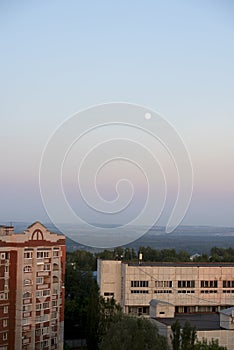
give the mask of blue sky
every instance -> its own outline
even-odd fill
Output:
[[[194,170],[194,195],[183,224],[234,226],[234,134],[234,6],[232,1],[120,1],[103,1],[37,1],[0,1],[0,43],[1,47],[0,84],[1,146],[0,221],[47,221],[47,215],[41,200],[38,181],[40,159],[44,147],[50,135],[68,116],[92,105],[116,101],[122,101],[147,106],[158,112],[173,124],[184,140],[190,153]]]

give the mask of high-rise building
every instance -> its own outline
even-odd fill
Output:
[[[65,256],[66,252],[65,243],[65,236],[51,232],[44,226],[41,223],[37,222],[30,226],[22,233],[14,233],[14,227],[10,226],[0,226],[0,350],[38,350],[63,349],[64,317],[64,292]]]

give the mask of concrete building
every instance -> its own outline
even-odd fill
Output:
[[[180,323],[181,327],[183,327],[186,321],[189,321],[190,325],[196,329],[197,340],[201,341],[205,339],[209,342],[213,340],[218,340],[220,346],[227,347],[227,350],[233,350],[234,342],[234,331],[231,327],[232,320],[232,312],[234,308],[223,309],[220,313],[205,313],[201,314],[197,313],[191,314],[178,314],[171,318],[171,315],[164,315],[170,317],[155,317],[152,313],[153,316],[152,320],[157,326],[160,334],[166,337],[170,346],[171,344],[171,337],[172,335],[171,326],[177,319]],[[227,318],[223,319],[222,316],[223,315],[227,316]]]
[[[216,312],[234,305],[234,263],[200,263],[195,262],[181,263],[135,263],[119,261],[102,260],[98,260],[98,272],[97,279],[99,284],[101,295],[107,298],[114,297],[120,304],[126,314],[149,315],[150,300],[156,299],[162,302],[170,304],[174,306],[175,314],[190,313],[195,313]],[[167,304],[159,306],[159,308],[165,308]],[[163,311],[159,311],[162,318],[163,316]]]
[[[64,313],[64,291],[65,257],[66,252],[65,243],[65,237],[48,231],[41,223],[36,222],[22,233],[14,233],[14,227],[10,226],[0,226],[0,350],[38,350],[63,349]]]

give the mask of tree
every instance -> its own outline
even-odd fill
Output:
[[[203,341],[198,341],[195,345],[194,349],[197,350],[227,350],[227,348],[222,346],[219,346],[219,344],[218,340],[215,340],[213,339],[208,343],[206,339],[201,340]]]
[[[155,324],[150,321],[146,319],[136,318],[131,317],[123,316],[118,322],[112,323],[104,338],[102,340],[99,346],[99,350],[130,350],[143,350],[141,349],[150,350],[167,350],[168,348],[166,339],[158,334],[158,330]]]
[[[179,321],[177,320],[172,324],[171,328],[173,335],[172,333],[171,339],[173,350],[180,350],[181,333],[181,326]]]
[[[181,350],[194,350],[194,346],[196,338],[196,331],[194,327],[192,327],[188,321],[186,321],[183,328],[181,336]]]

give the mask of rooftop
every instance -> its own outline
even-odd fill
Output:
[[[191,326],[196,328],[196,330],[216,330],[221,329],[220,326],[219,314],[217,313],[206,313],[198,314],[200,313],[192,314],[185,314],[177,315],[173,318],[154,318],[158,321],[166,325],[172,326],[171,325],[177,320],[179,321],[182,327],[183,327],[186,321],[190,321],[189,322]]]

